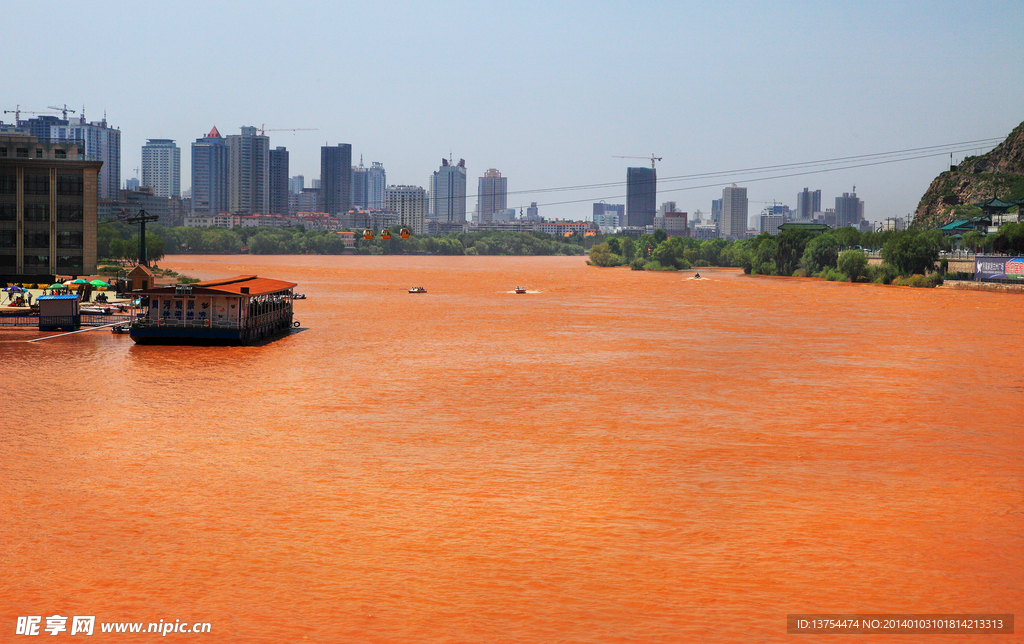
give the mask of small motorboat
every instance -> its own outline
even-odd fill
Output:
[[[516,286],[518,287],[515,287],[515,293],[518,294],[523,294],[527,293],[527,292],[526,288],[520,286]]]
[[[409,289],[408,293],[427,293],[427,291],[424,287],[420,286],[416,286],[418,287],[413,287]]]
[[[694,278],[695,279],[700,279],[701,277],[699,273],[695,273]]]
[[[306,294],[297,293],[293,295],[293,300],[302,300],[306,299]]]
[[[120,325],[114,325],[111,329],[112,334],[130,334],[130,326],[126,324],[122,324]]]

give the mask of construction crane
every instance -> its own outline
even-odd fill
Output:
[[[62,106],[64,107],[48,106],[48,109],[54,110],[62,112],[62,119],[67,120],[67,112],[75,113],[75,111],[67,108],[66,103]]]
[[[265,131],[290,131],[294,132],[299,131],[316,131],[318,128],[277,128],[265,129],[265,124],[256,130],[258,130],[260,136],[263,136]]]
[[[44,113],[39,111],[25,110],[21,110],[20,105],[16,105],[16,110],[4,110],[4,114],[11,113],[15,113],[16,118],[15,126],[20,126],[20,113],[24,112],[28,114],[37,114]]]
[[[662,159],[661,157],[657,157],[652,153],[650,157],[630,156],[621,156],[615,155],[614,158],[620,158],[643,159],[649,159],[652,164],[652,169],[655,169],[655,161],[661,161]]]

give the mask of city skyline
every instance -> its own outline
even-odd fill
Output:
[[[992,34],[991,24],[1020,24],[1024,5],[1002,2],[837,6],[789,1],[768,6],[737,2],[707,7],[658,1],[639,8],[597,2],[585,11],[526,2],[508,8],[497,23],[480,6],[460,2],[449,11],[402,5],[402,10],[304,3],[266,19],[273,5],[255,2],[242,11],[234,4],[120,7],[115,4],[67,7],[48,32],[56,41],[76,43],[73,56],[38,48],[32,10],[8,15],[10,51],[33,51],[42,66],[62,69],[58,84],[24,64],[7,69],[3,110],[37,111],[65,103],[94,122],[103,117],[122,133],[120,183],[134,176],[146,139],[171,139],[180,144],[183,191],[192,167],[190,144],[216,125],[222,133],[265,127],[274,147],[288,148],[291,175],[319,176],[319,148],[327,141],[351,142],[353,155],[383,163],[391,185],[421,185],[440,157],[458,150],[473,178],[494,167],[511,178],[507,207],[519,209],[537,201],[542,217],[585,219],[593,201],[624,201],[627,161],[614,156],[658,155],[658,201],[675,200],[684,212],[705,211],[729,184],[747,185],[752,213],[774,200],[795,207],[794,195],[812,184],[827,204],[856,185],[871,221],[911,213],[932,179],[949,165],[949,155],[770,180],[732,170],[878,153],[1006,136],[1024,117],[1024,44],[1018,37]],[[313,63],[330,58],[339,30],[350,52],[371,54],[375,64],[324,69]],[[953,99],[957,78],[986,89],[983,100]],[[76,38],[78,28],[94,24],[121,34],[118,40]],[[439,41],[452,41],[458,64],[442,66]],[[173,82],[139,86],[134,68]],[[959,150],[954,161],[991,149],[995,142]],[[671,182],[669,177],[724,172],[713,179]],[[611,187],[548,193],[544,189],[615,183]],[[125,51],[136,53],[131,63],[112,73]],[[718,46],[727,29],[730,47]],[[529,36],[529,48],[512,36]],[[292,128],[318,128],[314,131],[274,131]],[[288,41],[296,47],[268,47]]]

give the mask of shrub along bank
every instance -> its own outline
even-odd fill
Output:
[[[703,241],[691,238],[668,238],[664,231],[634,239],[627,237],[611,237],[591,248],[589,264],[606,267],[628,265],[634,270],[681,270],[704,266],[726,266],[742,268],[746,274],[817,277],[832,281],[872,282],[930,287],[941,284],[945,265],[939,262],[940,250],[950,250],[950,241],[937,230],[925,231],[912,230],[862,233],[854,228],[842,228],[821,233],[788,229],[776,235],[764,233],[753,238],[735,241],[715,240]],[[1024,224],[1006,224],[988,241],[992,246],[1006,252],[1024,252]],[[883,264],[869,267],[865,251],[879,250]]]

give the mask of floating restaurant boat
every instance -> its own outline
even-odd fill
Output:
[[[420,287],[414,287],[410,288],[408,292],[411,293],[427,293],[427,291],[424,287],[418,286]]]
[[[300,324],[293,320],[294,283],[249,275],[173,286],[152,288],[132,293],[144,297],[145,311],[131,323],[130,336],[137,344],[245,345],[288,334],[291,328]]]

